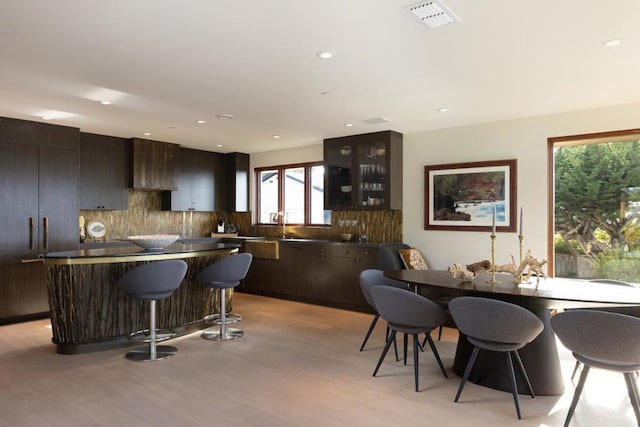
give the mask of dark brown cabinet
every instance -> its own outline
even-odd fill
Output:
[[[225,197],[226,159],[224,154],[190,149],[180,148],[180,190],[162,193],[162,209],[177,211],[220,211],[225,209]]]
[[[377,267],[377,248],[372,245],[343,244],[319,242],[289,242],[285,240],[280,242],[280,260],[255,259],[245,281],[237,290],[241,291],[360,311],[370,311],[371,309],[362,295],[359,282],[359,276],[362,270]]]
[[[48,299],[44,266],[39,256],[42,252],[78,249],[78,208],[77,201],[78,147],[79,133],[78,129],[12,119],[0,118],[0,216],[4,224],[0,236],[0,323],[44,316],[48,313]]]
[[[146,190],[166,190],[171,191],[180,189],[180,149],[179,145],[136,138],[132,139],[132,165],[133,169],[132,176],[132,186],[135,189]]]
[[[95,210],[93,209],[124,210],[128,209],[128,189],[130,165],[130,144],[127,139],[86,133],[80,133],[79,164],[78,204],[80,209]]]
[[[249,154],[234,152],[226,154],[226,200],[225,209],[230,212],[249,212]]]
[[[325,209],[331,210],[364,209],[388,209],[397,210],[402,209],[402,134],[392,131],[379,132],[327,139],[324,140],[325,193]]]

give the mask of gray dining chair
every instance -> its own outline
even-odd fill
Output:
[[[360,351],[363,351],[366,344],[379,319],[380,315],[371,296],[370,290],[375,286],[387,286],[402,289],[406,291],[410,290],[407,284],[403,282],[385,277],[383,271],[375,269],[366,269],[361,272],[359,278],[361,288],[364,298],[374,311],[374,316],[370,325],[360,348]],[[387,331],[385,337],[385,342],[389,335],[389,328],[387,325]],[[397,347],[396,349],[396,360],[397,358]]]
[[[638,387],[636,381],[636,374],[640,369],[640,319],[635,317],[622,314],[595,310],[570,310],[558,314],[551,318],[551,326],[561,342],[583,366],[579,381],[574,394],[564,425],[568,426],[574,413],[591,367],[619,372],[624,375],[630,400],[635,414],[638,425],[640,425],[640,404]]]
[[[474,348],[466,367],[456,395],[454,401],[458,402],[466,382],[477,359],[480,350],[497,352],[505,354],[506,361],[513,398],[518,418],[522,419],[518,398],[518,394],[512,358],[516,360],[518,368],[525,380],[531,396],[535,396],[518,351],[538,336],[543,329],[543,323],[538,317],[528,310],[517,305],[502,301],[485,298],[466,296],[452,299],[449,304],[449,309],[460,332],[465,335]]]
[[[640,306],[622,306],[620,307],[601,307],[595,308],[595,310],[613,312],[615,313],[624,314],[640,318]],[[624,281],[612,279],[593,279],[588,282],[607,284],[619,286],[635,288],[636,285]],[[582,363],[578,360],[576,360],[573,371],[572,370],[571,380],[573,380],[576,374],[582,365]],[[591,308],[584,308],[588,310],[594,310]]]
[[[406,269],[399,252],[402,249],[411,249],[411,246],[403,243],[392,243],[381,245],[378,251],[377,268],[384,271],[401,270]],[[439,327],[438,336],[438,340],[441,340],[444,325],[450,326],[454,326],[452,320],[448,314],[447,307],[450,297],[443,295],[436,291],[423,289],[420,293],[427,298],[435,302],[443,308],[448,316],[448,321]]]
[[[387,353],[392,342],[395,342],[397,332],[413,335],[413,355],[415,390],[419,392],[419,354],[422,349],[419,340],[418,335],[425,332],[427,339],[436,360],[445,378],[448,378],[447,374],[436,347],[430,336],[431,331],[443,324],[447,318],[444,310],[435,303],[417,294],[393,287],[385,286],[375,286],[370,291],[372,299],[381,317],[387,321],[391,331],[373,374],[375,377]]]

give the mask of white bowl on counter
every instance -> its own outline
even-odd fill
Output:
[[[147,250],[161,250],[172,244],[178,240],[180,236],[178,235],[138,235],[134,236],[129,236],[125,239]]]

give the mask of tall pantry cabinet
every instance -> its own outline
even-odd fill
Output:
[[[39,254],[47,252],[78,249],[78,207],[77,202],[79,129],[6,118],[0,118],[0,216],[1,220],[0,241],[0,324],[44,315],[49,311],[44,263],[39,259]]]

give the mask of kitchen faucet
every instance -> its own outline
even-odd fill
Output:
[[[285,213],[281,211],[276,214],[276,218],[279,217],[283,218],[282,219],[282,237],[283,239],[286,238],[285,223]]]

